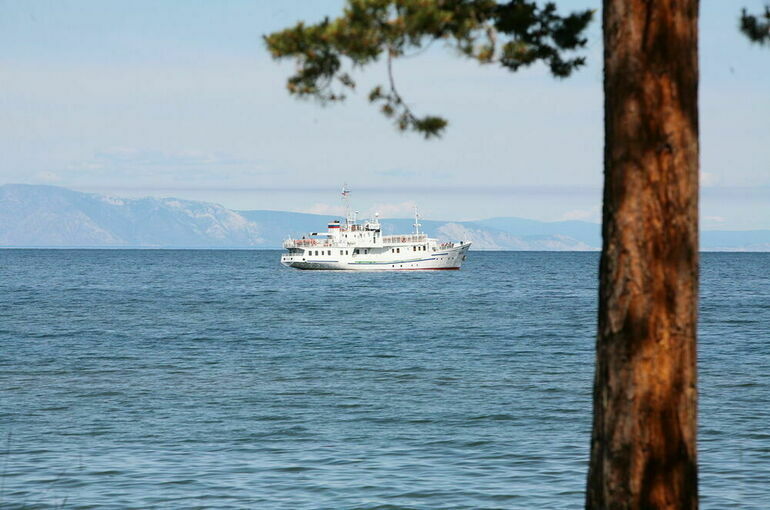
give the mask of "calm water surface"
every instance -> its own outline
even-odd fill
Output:
[[[582,506],[589,441],[598,254],[592,253],[472,253],[460,272],[355,273],[294,271],[278,266],[278,251],[152,251],[0,250],[0,508],[247,508],[310,509],[577,508]],[[707,254],[703,255],[700,339],[700,460],[702,508],[768,509],[770,488],[770,254]]]

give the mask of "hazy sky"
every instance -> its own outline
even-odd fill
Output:
[[[401,135],[366,100],[367,86],[385,80],[383,64],[367,68],[361,77],[361,91],[344,104],[325,108],[289,97],[284,86],[292,64],[271,61],[260,36],[302,20],[310,22],[341,12],[342,1],[233,1],[70,1],[0,0],[0,183],[43,183],[124,196],[172,196],[213,201],[236,209],[271,209],[331,213],[339,209],[339,188],[346,181],[353,190],[353,202],[363,213],[377,209],[385,216],[407,216],[416,202],[427,218],[457,220],[511,215],[545,220],[572,219],[599,220],[602,168],[601,36],[599,15],[589,31],[588,66],[568,80],[556,81],[540,66],[514,73],[468,61],[438,43],[424,54],[395,63],[399,89],[417,113],[442,113],[451,123],[443,139],[427,142],[417,135]],[[770,47],[751,46],[736,29],[741,6],[760,11],[763,0],[701,0],[701,107],[702,225],[709,229],[770,228]],[[561,0],[561,10],[600,6],[599,0]]]

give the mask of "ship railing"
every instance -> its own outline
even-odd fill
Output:
[[[329,240],[309,239],[289,239],[284,241],[283,246],[285,248],[313,247],[331,247],[335,245]]]
[[[423,234],[414,234],[410,235],[400,235],[383,236],[381,241],[385,244],[414,243],[423,243],[427,241],[427,235]]]
[[[444,242],[446,243],[441,243],[439,246],[440,249],[449,249],[454,247],[455,245],[455,243],[451,242]]]

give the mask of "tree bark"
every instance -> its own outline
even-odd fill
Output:
[[[603,0],[605,123],[603,246],[600,265],[600,295],[596,369],[594,387],[594,415],[586,508],[599,509],[697,508],[696,417],[696,329],[698,282],[698,0]]]

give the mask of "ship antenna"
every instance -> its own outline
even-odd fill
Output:
[[[347,186],[347,183],[344,183],[342,190],[342,198],[345,208],[345,212],[346,226],[349,226],[351,222],[351,213],[350,209],[349,200],[350,191]]]
[[[421,224],[419,222],[419,214],[417,206],[415,206],[415,222],[413,226],[414,226],[415,230],[415,234],[418,235],[420,234],[420,228]]]

